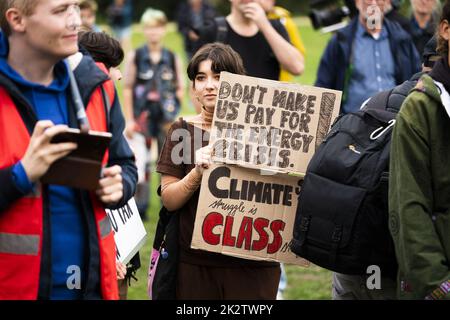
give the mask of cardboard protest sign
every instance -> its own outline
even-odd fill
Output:
[[[268,176],[260,175],[259,171],[235,166],[213,164],[203,174],[198,207],[191,247],[195,249],[200,249],[248,259],[261,260],[270,260],[306,266],[310,263],[291,252],[289,245],[292,239],[293,228],[301,182],[300,178],[283,175],[272,175]]]
[[[214,154],[213,161],[230,164],[238,164],[245,167],[303,174],[305,173],[309,161],[327,133],[333,121],[338,115],[342,93],[338,91],[289,83],[285,83],[222,72],[220,80],[218,98],[216,104],[210,140],[210,145],[214,145]]]
[[[145,243],[147,236],[145,228],[140,217],[138,209],[134,198],[130,199],[126,205],[121,208],[114,210],[105,209],[110,220],[112,228],[114,232],[114,237],[116,245],[116,259],[122,263],[127,264]]]

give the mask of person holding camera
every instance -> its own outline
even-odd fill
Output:
[[[420,70],[420,58],[409,34],[396,23],[384,18],[385,6],[390,4],[390,0],[356,0],[356,4],[359,14],[344,28],[340,30],[331,38],[321,59],[316,79],[315,86],[343,91],[343,97],[341,109],[341,113],[346,113],[357,111],[365,100],[377,93],[394,87],[404,82]]]

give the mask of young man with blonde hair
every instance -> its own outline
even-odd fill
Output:
[[[113,136],[96,191],[90,191],[42,183],[41,179],[53,163],[67,155],[79,146],[74,143],[51,143],[52,138],[72,127],[80,127],[71,89],[68,64],[63,60],[78,51],[78,30],[80,26],[79,2],[75,0],[8,0],[0,2],[0,54],[0,135],[0,226],[0,299],[118,299],[118,293],[114,236],[104,206],[113,209],[123,206],[135,192],[136,170],[132,153],[123,137],[124,121],[114,87],[105,73],[97,67],[91,58],[84,56],[74,73],[92,130],[111,132]],[[100,86],[105,86],[112,99],[108,122]],[[67,175],[80,173],[67,172]]]

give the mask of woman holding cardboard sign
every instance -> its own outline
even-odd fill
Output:
[[[161,194],[163,205],[170,211],[177,211],[180,216],[179,240],[180,252],[176,293],[178,299],[275,299],[280,276],[280,268],[278,263],[246,260],[190,248],[193,233],[201,180],[204,168],[208,168],[211,157],[211,148],[208,144],[210,132],[218,91],[220,72],[225,71],[237,74],[245,74],[241,57],[228,45],[213,43],[204,46],[195,54],[188,66],[188,75],[193,84],[193,92],[202,106],[202,113],[186,120],[186,127],[181,120],[174,123],[168,133],[157,167],[157,172],[162,173],[161,186]],[[184,141],[183,160],[180,156],[180,136]]]

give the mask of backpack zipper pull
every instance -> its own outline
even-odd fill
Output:
[[[361,154],[361,152],[355,149],[357,148],[353,145],[349,145],[348,148],[353,152],[357,154]]]

